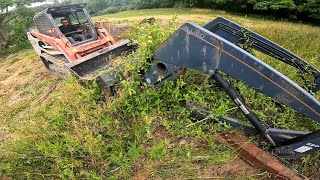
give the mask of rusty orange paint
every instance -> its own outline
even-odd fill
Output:
[[[115,44],[115,40],[107,30],[103,28],[96,28],[96,29],[98,36],[98,40],[97,40],[74,47],[66,37],[60,34],[60,31],[55,30],[57,29],[52,28],[51,31],[51,36],[39,33],[40,32],[31,32],[32,35],[39,39],[40,39],[48,44],[53,47],[53,49],[57,51],[61,51],[62,50],[65,54],[71,61],[75,61],[84,56],[95,51],[111,45]],[[59,38],[55,37],[58,36]]]
[[[261,149],[254,144],[242,137],[234,133],[221,132],[219,135],[222,139],[222,140],[226,142],[232,147],[233,147],[240,156],[242,158],[247,161],[251,165],[256,167],[267,171],[273,175],[273,179],[282,180],[300,180],[305,179],[305,178],[299,175],[296,171],[289,168],[283,164],[274,156],[272,154]]]

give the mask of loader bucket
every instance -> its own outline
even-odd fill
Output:
[[[111,68],[110,61],[111,60],[122,55],[124,55],[129,52],[131,52],[137,49],[137,45],[128,45],[132,42],[129,40],[125,40],[113,45],[112,45],[97,51],[85,56],[78,60],[74,62],[68,63],[67,66],[71,71],[71,72],[75,75],[81,80],[86,80],[88,81],[93,80],[97,78],[101,81],[101,80],[105,82],[103,83],[109,84],[111,84],[107,86],[111,86],[116,82],[115,75],[110,75],[111,71],[104,71]],[[107,76],[106,73],[110,73]]]

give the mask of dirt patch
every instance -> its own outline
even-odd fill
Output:
[[[5,59],[4,57],[0,57],[0,63],[1,63],[6,60]]]
[[[111,25],[110,31],[112,35],[115,39],[122,39],[131,27],[129,25],[125,24],[118,24],[116,25]]]
[[[243,177],[252,176],[259,173],[259,170],[254,167],[253,167],[241,159],[239,158],[237,158],[225,164],[221,165],[214,165],[210,166],[207,168],[203,169],[203,178],[210,178],[219,177],[230,178]]]
[[[132,27],[127,24],[111,24],[111,23],[107,21],[100,20],[96,22],[96,25],[101,27],[104,28],[110,32],[114,39],[119,40],[123,38],[129,30]]]
[[[241,178],[256,177],[258,178],[263,176],[264,180],[267,176],[263,173],[260,174],[260,170],[255,168],[248,164],[240,158],[236,158],[236,159],[220,165],[213,165],[207,166],[201,163],[195,163],[188,167],[188,160],[184,161],[177,162],[173,162],[169,159],[161,161],[157,161],[144,159],[140,159],[135,162],[133,169],[133,175],[132,179],[136,180],[155,179],[184,179],[188,178],[195,179],[216,179]],[[169,170],[171,174],[166,174],[164,173]],[[168,164],[169,160],[172,162]]]
[[[172,136],[170,133],[164,126],[160,125],[156,127],[155,128],[152,134],[152,138],[158,138],[156,137],[164,138],[168,138]]]
[[[135,180],[144,180],[149,179],[150,176],[152,171],[156,170],[160,164],[160,162],[150,161],[146,161],[143,159],[141,159],[136,161],[133,170],[133,174],[134,172],[132,179]]]
[[[13,56],[13,54],[8,54],[0,56],[0,63],[1,63]]]
[[[257,177],[261,177],[260,170],[252,166],[237,156],[233,159],[221,162],[217,162],[213,164],[208,161],[207,160],[203,161],[203,155],[195,156],[190,159],[182,155],[179,159],[174,159],[175,155],[171,154],[172,153],[172,149],[167,152],[169,153],[167,157],[163,159],[159,160],[153,160],[149,159],[145,154],[135,162],[133,168],[133,175],[132,179],[136,180],[153,179],[184,179],[188,178],[203,179],[228,178],[236,178]],[[190,148],[194,150],[199,148],[199,151],[207,149],[208,145],[207,140],[199,139],[192,137],[182,137],[172,142],[172,146],[177,147],[181,149],[187,145]],[[163,138],[170,139],[174,138],[170,132],[163,126],[160,125],[154,128],[151,139],[155,140],[160,138],[165,139]],[[148,151],[149,147],[144,147],[145,150]],[[179,153],[185,153],[183,150]],[[265,176],[264,172],[261,174]]]
[[[189,147],[195,148],[199,148],[207,146],[208,143],[203,140],[198,139],[194,138],[185,137],[181,138],[180,138],[178,142],[179,146],[182,147],[186,145],[187,143]]]

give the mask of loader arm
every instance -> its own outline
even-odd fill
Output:
[[[146,75],[146,82],[156,84],[160,82],[159,79],[169,79],[182,68],[189,68],[204,73],[213,75],[221,71],[234,78],[242,81],[249,86],[292,108],[301,113],[320,123],[320,102],[308,92],[291,80],[264,62],[228,40],[208,30],[193,23],[186,23],[172,34],[168,39],[155,50],[153,56],[154,64]],[[293,54],[280,47],[283,52],[288,55]],[[275,46],[272,44],[268,44],[278,50],[280,46]]]
[[[313,67],[308,64],[308,63],[298,56],[269,40],[252,31],[245,28],[229,20],[222,17],[218,17],[213,21],[203,27],[208,30],[230,42],[236,45],[241,47],[246,50],[250,48],[254,49],[262,53],[272,57],[294,67],[297,71],[299,75],[305,83],[305,89],[309,91],[316,92],[320,90],[320,71]],[[306,76],[312,76],[309,78]]]

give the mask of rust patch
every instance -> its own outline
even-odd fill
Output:
[[[218,44],[218,47],[216,47],[218,52],[218,54],[217,52],[215,57],[216,61],[216,67],[214,68],[218,69],[221,59],[222,51],[223,47],[223,43],[218,39],[214,37],[210,37]]]
[[[253,166],[260,168],[267,171],[272,174],[274,179],[283,180],[300,180],[304,179],[304,178],[300,176],[297,172],[287,167],[277,160],[278,159],[271,154],[261,149],[249,141],[233,133],[228,133],[222,132],[218,134],[227,143],[234,148],[239,155],[250,164]]]
[[[177,77],[181,77],[181,76],[185,75],[187,69],[185,68],[182,69],[182,70],[177,73]]]

